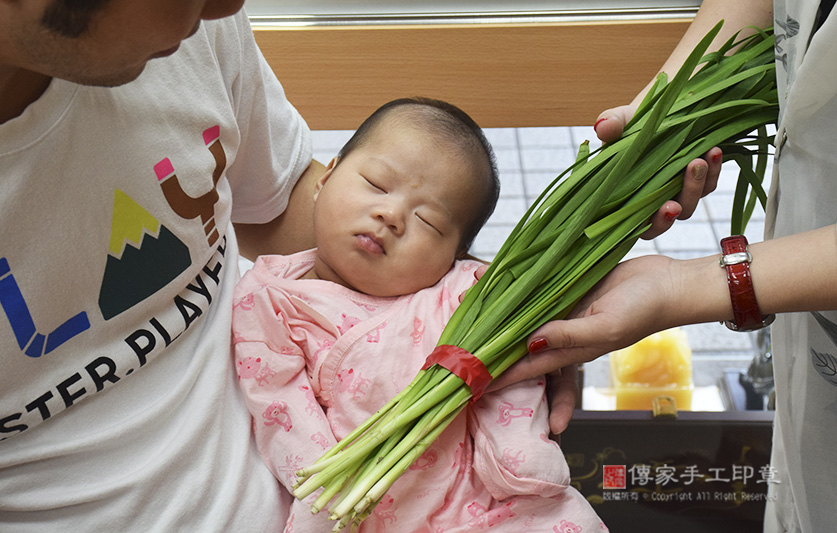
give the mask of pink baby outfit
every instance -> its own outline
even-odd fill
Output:
[[[391,298],[371,297],[331,282],[299,278],[314,266],[314,250],[293,255],[261,257],[238,285],[233,312],[233,336],[239,381],[251,413],[258,450],[278,480],[289,490],[296,479],[294,471],[311,463],[399,392],[415,377],[459,302],[457,297],[475,282],[476,261],[459,261],[437,285],[410,295]],[[607,531],[586,500],[569,485],[569,470],[558,445],[548,438],[547,408],[542,379],[523,382],[486,395],[465,410],[395,484],[362,525],[359,532],[472,532],[490,528],[495,531],[581,533]],[[295,500],[285,531],[303,533],[328,532],[333,526],[325,511],[313,516],[309,507],[317,493],[302,502]]]

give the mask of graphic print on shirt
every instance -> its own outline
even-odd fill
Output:
[[[505,448],[499,461],[507,470],[513,474],[517,474],[518,469],[526,460],[526,454],[521,450],[517,450],[509,448]]]
[[[414,317],[413,322],[413,330],[410,336],[413,340],[414,346],[420,346],[422,342],[425,329],[423,322],[421,321],[419,317]]]
[[[105,320],[109,320],[149,297],[168,284],[192,264],[187,246],[153,216],[118,188],[115,193],[109,249],[99,297],[99,306]]]
[[[426,470],[432,468],[438,461],[438,453],[434,449],[430,448],[424,452],[409,466],[409,470]]]
[[[109,320],[151,296],[174,280],[178,275],[190,267],[192,263],[188,247],[152,215],[122,191],[117,189],[115,195],[108,257],[99,298],[99,306],[105,320]],[[215,125],[202,132],[203,140],[215,162],[212,176],[213,188],[202,196],[194,198],[185,193],[168,156],[154,166],[154,171],[167,202],[175,213],[188,220],[200,217],[209,245],[213,246],[220,237],[214,222],[215,205],[218,200],[217,183],[226,166],[226,156],[220,141],[220,126]]]
[[[493,509],[488,509],[478,502],[473,502],[467,506],[468,512],[474,517],[467,523],[470,527],[482,530],[494,527],[515,516],[515,512],[511,509],[516,502],[513,498],[506,503]]]
[[[282,427],[287,433],[294,427],[289,413],[288,412],[288,405],[286,402],[278,400],[274,400],[266,409],[262,414],[262,416],[265,420],[264,425],[269,426],[276,425]]]
[[[554,533],[582,533],[582,527],[566,520],[562,520],[558,526],[553,526]]]
[[[824,352],[820,352],[810,347],[813,366],[824,379],[833,385],[837,386],[837,358],[832,353]],[[819,312],[812,312],[812,314],[834,345],[837,347],[837,324],[829,320]]]
[[[330,442],[326,436],[321,432],[317,432],[311,436],[311,440],[317,444],[321,449],[325,451],[331,446]]]
[[[307,402],[305,412],[310,416],[315,416],[322,419],[325,419],[325,414],[318,402],[313,391],[309,386],[303,385],[299,386],[299,388],[303,393]]]
[[[342,312],[341,316],[342,320],[341,324],[337,326],[338,331],[342,334],[346,334],[348,331],[350,329],[362,321],[358,318],[353,316],[349,316]]]
[[[338,391],[342,392],[346,392],[350,393],[352,398],[355,399],[361,398],[366,395],[368,386],[371,382],[370,380],[362,377],[359,372],[356,376],[353,367],[349,369],[344,369],[339,371],[337,377],[339,381]]]
[[[34,320],[29,310],[24,297],[13,275],[7,258],[0,258],[0,306],[5,312],[20,349],[28,356],[36,358],[49,353],[64,343],[90,327],[90,323],[86,312],[80,312],[69,318],[46,335],[38,331]]]
[[[238,362],[238,379],[255,379],[258,386],[264,386],[276,372],[271,369],[267,362],[262,363],[261,358],[251,357],[246,357]]]
[[[385,494],[373,511],[375,517],[378,523],[382,526],[392,526],[397,520],[395,509],[396,505],[393,497],[388,494]]]
[[[774,31],[774,40],[775,56],[777,61],[781,62],[786,71],[788,67],[787,62],[788,58],[782,44],[784,40],[794,37],[799,33],[799,22],[787,15],[787,19],[783,21],[779,20],[775,20],[775,26],[783,31]]]
[[[530,407],[516,407],[510,403],[505,401],[499,405],[498,410],[499,416],[497,422],[499,425],[508,426],[511,422],[513,418],[532,417],[534,412]]]
[[[220,127],[214,126],[203,131],[203,141],[213,158],[212,191],[196,199],[184,194],[176,175],[159,176],[160,164],[148,169],[149,178],[153,179],[151,172],[158,171],[154,186],[161,181],[159,193],[176,214],[188,219],[200,217],[211,255],[200,265],[194,265],[185,237],[176,235],[153,214],[123,190],[115,189],[109,238],[104,269],[97,301],[94,292],[87,309],[69,309],[58,323],[51,323],[45,328],[32,313],[26,299],[26,284],[19,284],[23,271],[8,258],[0,256],[0,307],[8,322],[23,357],[38,358],[53,352],[53,356],[61,357],[58,348],[68,346],[85,331],[95,329],[90,317],[97,316],[96,306],[106,322],[169,288],[171,297],[153,312],[136,318],[120,343],[118,338],[105,352],[93,350],[79,354],[74,367],[66,369],[63,375],[48,375],[56,380],[30,392],[22,390],[18,405],[5,406],[5,411],[0,413],[0,442],[45,421],[82,400],[104,390],[144,366],[174,342],[209,309],[220,285],[227,239],[214,227],[215,207],[219,197],[216,187],[227,163],[220,141]],[[190,269],[194,276],[172,290],[171,283]],[[189,179],[206,182],[209,175],[198,172]],[[271,371],[266,369],[255,378],[263,380],[269,379]],[[275,423],[285,426],[288,422],[278,418]]]
[[[366,342],[375,344],[380,342],[380,338],[381,332],[388,324],[385,321],[366,334]]]
[[[174,212],[183,218],[188,219],[200,218],[210,246],[214,245],[219,236],[214,220],[215,206],[219,198],[216,186],[226,166],[226,156],[219,139],[220,135],[220,127],[216,125],[203,131],[204,142],[215,160],[215,168],[213,172],[213,189],[197,198],[190,197],[182,188],[180,181],[169,158],[165,158],[156,164],[154,169],[166,199]]]

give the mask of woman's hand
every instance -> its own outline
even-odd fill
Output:
[[[625,347],[655,332],[678,324],[664,325],[673,318],[671,313],[663,311],[671,290],[670,258],[650,256],[621,263],[580,302],[566,321],[553,321],[539,328],[529,339],[530,355],[520,360],[493,383],[491,390],[539,375],[547,374],[550,405],[550,428],[555,434],[563,431],[571,418],[578,394],[577,364],[592,360],[608,352]],[[701,157],[690,162],[684,174],[683,189],[674,200],[665,203],[652,218],[651,227],[642,234],[642,238],[651,239],[668,230],[677,219],[686,220],[693,214],[701,198],[716,189],[722,162],[722,151],[715,146]],[[618,139],[625,125],[635,113],[636,105],[626,105],[609,109],[600,114],[594,128],[600,140],[608,142]]]
[[[567,386],[574,377],[576,364],[590,361],[606,353],[623,348],[653,333],[679,324],[677,309],[680,304],[677,293],[682,284],[674,260],[661,256],[644,256],[621,263],[615,268],[579,302],[567,320],[552,321],[537,329],[528,339],[530,354],[519,361],[496,380],[493,389],[535,376],[546,374],[550,376],[550,428],[555,433],[562,432],[571,418],[578,386]]]
[[[722,162],[722,150],[715,146],[700,158],[694,160],[689,163],[684,174],[683,189],[672,201],[666,202],[652,218],[651,227],[640,236],[644,239],[652,239],[668,230],[677,219],[682,220],[690,218],[696,209],[700,199],[716,189]],[[600,114],[594,126],[598,138],[604,142],[610,142],[618,139],[622,132],[624,127],[634,114],[636,110],[636,106],[632,104],[617,107],[606,110]]]

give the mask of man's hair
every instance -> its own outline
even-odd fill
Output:
[[[94,15],[104,7],[111,0],[53,0],[51,4],[47,6],[41,20],[42,25],[49,30],[62,36],[70,38],[77,38],[87,30]]]
[[[420,127],[435,136],[442,146],[449,146],[459,151],[468,157],[472,171],[485,185],[479,189],[484,192],[481,198],[475,198],[478,208],[473,219],[464,230],[460,247],[463,252],[468,250],[479,232],[494,211],[500,192],[500,183],[495,156],[492,148],[482,130],[470,116],[455,105],[439,100],[422,97],[394,99],[380,107],[365,120],[339,152],[337,164],[349,154],[366,143],[382,120],[394,110],[405,111],[416,111],[409,117],[412,125]]]

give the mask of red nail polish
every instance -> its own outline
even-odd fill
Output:
[[[717,153],[712,156],[712,161],[714,164],[718,164],[721,163],[722,159],[722,153]]]
[[[671,222],[673,221],[679,216],[679,212],[677,212],[672,210],[668,210],[664,212],[664,217],[666,221]]]
[[[608,119],[606,118],[599,118],[595,123],[593,127],[594,129],[594,131],[596,131],[599,124],[604,121]]]
[[[544,350],[548,347],[548,343],[546,339],[542,338],[537,338],[531,342],[528,346],[528,350],[530,354],[533,354]]]

